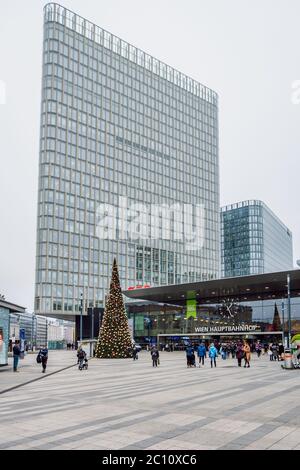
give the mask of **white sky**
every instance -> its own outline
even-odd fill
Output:
[[[66,0],[60,3],[213,89],[219,93],[221,196],[221,205],[247,199],[262,199],[294,233],[294,259],[300,258],[299,189],[300,159],[300,104],[292,104],[292,82],[300,79],[300,4],[299,0],[189,0],[96,0]],[[7,299],[33,309],[38,171],[39,125],[41,75],[43,7],[46,2],[39,0],[0,0],[0,80],[6,84],[6,104],[0,104],[0,161],[1,165],[0,194],[0,291]]]

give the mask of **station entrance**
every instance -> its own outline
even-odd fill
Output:
[[[266,350],[269,344],[277,343],[283,343],[283,331],[276,332],[256,332],[253,334],[247,332],[231,333],[222,333],[218,334],[206,333],[201,334],[197,333],[176,335],[160,334],[157,337],[157,344],[162,350],[166,349],[171,351],[184,350],[188,345],[197,346],[201,343],[205,343],[207,349],[211,343],[215,343],[217,345],[228,344],[247,341],[251,347],[259,341]]]

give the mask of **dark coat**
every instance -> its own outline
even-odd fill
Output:
[[[48,349],[46,348],[42,348],[44,349],[40,349],[39,354],[41,358],[42,362],[42,363],[46,363],[48,359]]]
[[[13,356],[20,356],[21,353],[19,345],[15,344],[13,348]]]
[[[243,348],[242,346],[238,346],[237,349],[236,354],[236,358],[238,359],[242,359],[244,354]]]
[[[187,347],[186,350],[186,356],[189,357],[193,356],[194,354],[194,348],[192,347]]]

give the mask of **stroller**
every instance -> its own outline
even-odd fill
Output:
[[[194,351],[193,354],[191,357],[191,365],[192,367],[196,367],[196,359]]]
[[[86,357],[82,358],[84,357],[80,358],[79,357],[79,362],[78,369],[81,370],[85,369],[86,371],[88,368],[88,359]]]

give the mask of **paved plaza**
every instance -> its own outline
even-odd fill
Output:
[[[180,450],[193,449],[300,449],[300,431],[299,370],[286,371],[281,369],[280,363],[270,361],[266,355],[258,359],[253,355],[250,369],[238,368],[235,360],[217,358],[217,369],[211,369],[207,358],[204,368],[186,369],[185,352],[160,352],[161,365],[156,369],[151,366],[150,353],[143,351],[135,363],[132,359],[116,360],[90,360],[88,371],[79,371],[76,366],[0,395],[0,449],[7,449],[164,449]],[[50,351],[49,366],[54,370],[74,363],[75,353],[67,350],[54,353]],[[18,375],[9,370],[0,372],[0,378],[6,380],[6,388],[25,376],[25,364]],[[27,357],[28,363],[27,378],[35,373],[36,378],[42,375],[34,360]],[[36,372],[30,374],[30,368]]]
[[[1,392],[9,389],[15,386],[41,378],[43,378],[43,374],[41,374],[42,368],[41,364],[37,364],[36,359],[38,351],[34,353],[28,353],[23,360],[19,360],[18,368],[19,372],[17,373],[12,372],[13,364],[13,357],[8,358],[9,362],[8,366],[0,367],[0,402],[1,400]],[[76,351],[56,350],[52,351],[49,351],[49,359],[47,367],[47,371],[48,375],[59,370],[69,367],[77,362]]]

